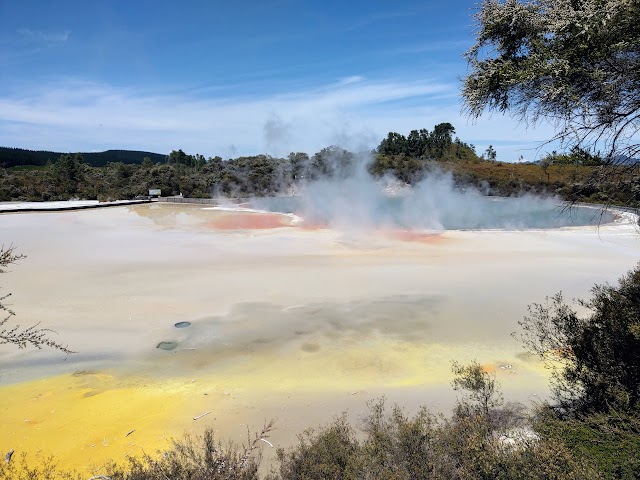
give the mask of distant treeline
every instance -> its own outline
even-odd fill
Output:
[[[200,154],[188,154],[179,148],[165,155],[151,153],[112,150],[107,152],[83,154],[57,154],[53,152],[33,152],[17,149],[0,149],[13,167],[0,167],[0,201],[41,201],[77,198],[105,200],[112,199],[128,199],[147,194],[149,189],[161,189],[163,195],[209,198],[220,195],[236,198],[294,193],[306,182],[322,179],[345,178],[363,167],[375,178],[389,177],[413,186],[434,169],[448,171],[453,175],[455,184],[462,188],[471,185],[490,195],[511,196],[527,193],[555,194],[569,200],[618,204],[635,207],[640,204],[640,193],[637,188],[637,181],[627,175],[597,175],[602,162],[597,155],[580,150],[563,153],[554,152],[537,164],[529,163],[515,164],[495,161],[495,150],[490,146],[482,156],[477,155],[473,146],[455,137],[455,129],[450,123],[440,123],[431,130],[413,130],[407,136],[394,132],[389,133],[372,152],[354,153],[337,146],[327,147],[312,155],[302,152],[293,152],[282,158],[265,155],[245,156],[226,160],[218,156],[206,158]]]
[[[35,151],[17,148],[0,147],[0,167],[5,168],[9,168],[17,166],[44,166],[59,159],[65,153],[49,151]],[[108,150],[103,152],[92,152],[82,153],[83,161],[91,166],[98,167],[104,166],[109,162],[121,162],[127,164],[140,164],[146,156],[154,163],[165,161],[165,155],[149,152],[122,150]]]
[[[455,158],[469,160],[478,160],[474,146],[463,142],[458,137],[454,139],[455,129],[450,123],[442,123],[435,126],[432,132],[425,129],[411,131],[407,137],[395,132],[390,132],[377,148],[375,152],[385,155],[403,155],[417,158],[441,160],[452,154]],[[181,150],[174,151],[168,155],[141,151],[119,150],[109,150],[102,152],[71,152],[71,154],[80,153],[83,162],[94,167],[100,167],[105,166],[109,163],[140,164],[147,158],[152,163],[176,163],[192,166],[205,163],[210,160],[216,160],[221,157],[211,157],[207,160],[202,154],[188,155]],[[39,151],[17,148],[0,147],[0,168],[7,168],[22,166],[43,166],[53,163],[68,152]]]

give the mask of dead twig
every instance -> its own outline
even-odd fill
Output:
[[[211,412],[209,411],[207,412],[206,412],[200,415],[193,417],[193,419],[194,421],[205,416],[210,414]]]

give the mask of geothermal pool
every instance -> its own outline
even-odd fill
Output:
[[[170,438],[212,427],[221,436],[243,442],[247,428],[258,430],[267,419],[278,419],[270,442],[283,447],[293,442],[296,434],[345,410],[355,419],[364,410],[366,401],[383,395],[413,411],[422,404],[447,414],[456,398],[450,387],[450,361],[478,360],[497,375],[507,398],[528,402],[547,395],[547,372],[510,337],[529,304],[562,290],[566,298],[587,297],[593,283],[614,282],[639,260],[640,236],[631,216],[622,214],[607,224],[525,229],[455,230],[436,228],[407,229],[391,221],[368,222],[365,229],[343,229],[326,221],[302,221],[294,215],[158,203],[98,210],[0,215],[3,244],[13,243],[27,258],[0,277],[3,292],[10,292],[15,321],[26,326],[40,322],[77,353],[69,356],[50,350],[21,350],[5,345],[0,348],[0,453],[13,449],[37,458],[53,454],[61,464],[94,473],[90,466],[169,446]],[[265,445],[265,459],[271,458],[273,450]],[[592,217],[594,210],[580,213]]]
[[[456,192],[447,184],[441,195],[429,188],[429,195],[421,195],[419,190],[412,193],[392,196],[381,194],[376,189],[372,195],[354,195],[350,199],[348,189],[337,196],[316,195],[308,196],[283,196],[252,199],[246,206],[268,211],[301,215],[305,222],[338,227],[343,230],[350,227],[360,230],[387,228],[407,230],[437,231],[448,230],[509,230],[550,229],[575,226],[595,226],[612,222],[615,216],[610,212],[587,206],[569,207],[552,198],[525,197],[511,198],[483,196],[479,192],[467,193]]]

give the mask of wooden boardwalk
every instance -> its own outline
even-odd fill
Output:
[[[88,204],[76,204],[70,203],[65,206],[64,202],[26,202],[22,204],[18,202],[14,204],[0,204],[0,214],[39,212],[55,212],[90,209],[113,207],[134,205],[147,203],[151,203],[152,200],[145,199],[143,200],[127,200],[112,202],[103,202]],[[55,203],[55,205],[50,204]]]

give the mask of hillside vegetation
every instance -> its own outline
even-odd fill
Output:
[[[497,162],[491,146],[481,157],[476,154],[474,146],[454,137],[455,129],[450,123],[441,123],[430,132],[425,129],[413,130],[407,137],[391,131],[374,152],[353,153],[336,146],[327,147],[312,155],[294,151],[284,159],[265,155],[247,156],[224,160],[220,157],[187,154],[181,150],[174,150],[165,156],[143,152],[110,151],[97,154],[61,154],[52,162],[53,152],[31,152],[15,149],[0,149],[1,164],[14,166],[0,169],[0,201],[36,201],[65,200],[74,198],[103,200],[128,199],[147,194],[150,188],[160,188],[165,196],[181,194],[186,197],[210,198],[214,196],[242,197],[287,194],[304,182],[343,177],[353,174],[360,164],[366,163],[369,173],[376,178],[389,177],[413,185],[435,169],[452,172],[457,186],[462,189],[470,185],[489,195],[516,196],[528,193],[558,195],[566,200],[616,204],[637,207],[640,193],[637,186],[640,180],[621,171],[616,174],[602,175],[605,167],[597,156],[583,151],[574,151],[564,154],[552,153],[536,164]]]
[[[5,168],[9,168],[19,166],[44,166],[54,162],[61,157],[64,153],[49,151],[38,151],[16,148],[0,147],[0,167]],[[124,150],[108,150],[103,152],[90,152],[82,154],[84,162],[95,167],[105,166],[108,162],[120,162],[128,164],[139,164],[147,157],[154,162],[163,162],[165,156],[160,154],[148,152]]]

